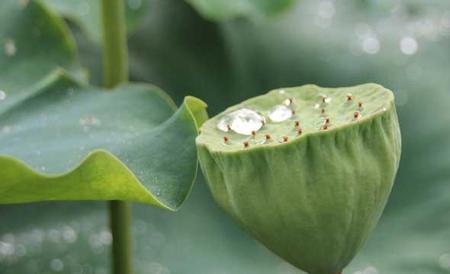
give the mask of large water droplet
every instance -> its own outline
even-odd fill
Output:
[[[6,99],[7,95],[5,91],[1,90],[0,91],[0,101],[2,101]]]
[[[218,121],[217,126],[218,129],[224,132],[228,132],[229,131],[229,127],[231,123],[232,117],[229,115],[227,115],[223,117]]]
[[[277,105],[271,109],[268,114],[269,117],[271,121],[276,122],[281,122],[286,120],[292,117],[293,113],[291,109],[284,105]]]
[[[247,108],[243,108],[229,114],[231,120],[229,125],[230,129],[237,133],[245,135],[252,135],[252,132],[256,132],[265,124],[265,120],[264,116],[253,110]]]

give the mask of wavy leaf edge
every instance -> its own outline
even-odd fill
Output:
[[[86,168],[92,161],[100,159],[96,165],[107,166],[114,166],[120,169],[116,173],[124,172],[128,181],[132,182],[140,191],[140,195],[133,194],[128,197],[126,193],[118,196],[116,192],[111,195],[105,195],[101,198],[92,196],[92,198],[83,199],[79,199],[72,197],[70,192],[66,198],[62,197],[41,199],[23,199],[19,201],[12,200],[2,203],[7,204],[26,203],[42,201],[83,200],[122,200],[148,204],[171,211],[177,211],[183,202],[187,199],[191,192],[198,172],[198,160],[190,186],[189,190],[181,201],[175,206],[171,206],[161,200],[156,193],[154,193],[148,188],[142,182],[128,166],[113,153],[105,149],[94,149],[87,154],[78,164],[61,173],[52,174],[39,171],[32,167],[24,161],[9,155],[0,155],[0,166],[4,169],[16,169],[22,176],[23,174],[36,180],[60,180],[71,176],[79,170]],[[166,101],[169,106],[174,110],[173,114],[154,128],[164,127],[166,123],[174,119],[184,111],[188,113],[196,132],[198,132],[199,128],[208,117],[206,110],[207,104],[198,98],[191,96],[186,96],[178,109],[176,105],[173,101],[163,90],[156,86],[148,83],[138,82],[131,82],[118,86],[118,88],[126,86],[139,86],[144,87],[151,92],[155,92]],[[37,89],[17,104],[20,104],[42,93],[46,85],[63,78],[72,81],[81,88],[88,88],[90,86],[74,78],[62,68],[57,68],[46,77],[30,87]],[[9,110],[10,109],[6,109],[3,114]],[[1,190],[4,193],[8,191]]]

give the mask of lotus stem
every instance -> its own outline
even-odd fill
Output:
[[[102,8],[101,6],[103,33],[103,79],[105,87],[111,88],[128,81],[128,59],[126,35],[126,26],[125,21],[124,4],[122,0],[102,0]],[[112,273],[117,274],[132,274],[131,234],[130,228],[131,222],[131,204],[121,201],[109,201],[110,221],[110,226],[113,238],[112,249]]]

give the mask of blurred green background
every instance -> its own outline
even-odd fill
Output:
[[[278,14],[270,14],[243,4],[228,10],[220,6],[219,15],[198,4],[206,1],[156,0],[127,0],[131,80],[153,83],[163,88],[179,103],[185,95],[193,95],[207,101],[211,116],[237,102],[275,88],[313,83],[324,86],[345,86],[374,81],[395,91],[403,139],[402,160],[393,192],[384,214],[368,243],[344,273],[359,274],[419,274],[450,273],[450,2],[446,0],[346,0],[309,0],[285,1]],[[136,273],[175,274],[288,274],[301,273],[271,253],[247,235],[221,211],[213,201],[200,174],[191,196],[179,213],[169,213],[144,205],[134,205],[133,239]],[[109,255],[111,236],[108,230],[107,209],[105,202],[49,202],[24,205],[0,205],[0,274],[40,273],[109,274]],[[101,84],[101,65],[99,23],[99,2],[90,0],[46,0],[46,4],[66,18],[78,45],[78,57],[87,70],[94,84]]]

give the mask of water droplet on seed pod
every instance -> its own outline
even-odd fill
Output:
[[[281,122],[286,120],[292,117],[293,113],[291,109],[284,105],[277,105],[271,109],[268,114],[269,117],[271,121],[276,122]]]
[[[246,108],[241,109],[237,110],[228,114],[220,119],[217,125],[218,129],[227,133],[230,129],[239,134],[246,135],[252,135],[252,132],[257,132],[265,123],[265,118],[257,112],[253,110]]]

